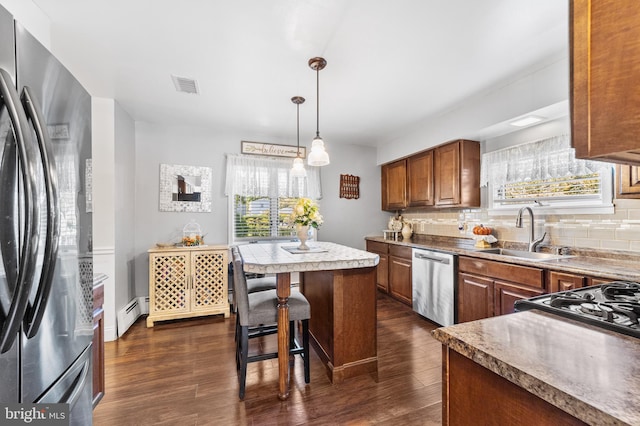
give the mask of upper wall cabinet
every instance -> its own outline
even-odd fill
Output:
[[[571,44],[571,120],[573,144],[578,158],[590,158],[628,164],[640,165],[640,91],[637,86],[640,79],[640,26],[638,22],[640,15],[640,2],[636,0],[572,0],[570,4]]]
[[[458,140],[435,148],[435,205],[439,207],[480,207],[480,142],[467,140]]]
[[[408,200],[408,206],[412,207],[419,206],[434,206],[433,163],[434,154],[432,149],[415,155],[407,159]]]
[[[381,171],[382,205],[382,210],[400,210],[407,207],[407,160],[404,159],[383,165]]]
[[[458,140],[441,145],[430,150],[421,152],[407,158],[383,165],[382,170],[382,210],[401,210],[408,207],[480,207],[480,147],[479,142],[466,140]]]

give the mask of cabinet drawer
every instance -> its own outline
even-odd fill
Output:
[[[468,272],[487,277],[503,279],[509,281],[542,289],[544,288],[544,270],[542,269],[506,263],[466,257],[459,257],[459,270],[462,272]]]
[[[411,247],[395,245],[391,244],[393,245],[389,245],[389,254],[393,256],[409,259],[413,258],[412,257],[412,249]]]
[[[372,252],[381,253],[379,254],[384,254],[388,253],[388,250],[389,244],[381,242],[373,241],[367,241],[366,244],[367,251]]]

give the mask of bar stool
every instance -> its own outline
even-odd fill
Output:
[[[277,358],[278,352],[250,355],[248,354],[249,339],[270,334],[277,333],[277,318],[278,314],[276,290],[268,290],[256,292],[249,294],[247,290],[247,281],[243,269],[242,260],[238,250],[232,250],[234,266],[234,282],[236,294],[238,334],[236,341],[236,360],[239,383],[239,399],[244,399],[245,394],[247,365],[248,363]],[[298,354],[303,357],[304,365],[305,383],[310,382],[308,321],[310,317],[310,304],[299,291],[293,290],[289,300],[290,335],[289,352],[292,356]],[[302,347],[294,340],[294,327],[295,321],[302,321]]]

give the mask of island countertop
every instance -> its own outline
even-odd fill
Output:
[[[273,273],[296,272],[347,269],[374,267],[379,263],[379,256],[373,253],[329,242],[312,242],[308,244],[312,249],[308,252],[302,253],[295,250],[298,244],[294,242],[287,242],[283,243],[264,243],[250,244],[239,246],[243,260],[245,272],[266,274]],[[286,249],[294,250],[293,253]]]
[[[580,323],[536,310],[531,310],[437,329],[432,332],[433,336],[449,348],[586,423],[596,425],[640,425],[640,367],[640,339]]]

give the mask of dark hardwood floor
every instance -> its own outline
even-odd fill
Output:
[[[441,425],[441,345],[428,334],[436,326],[418,315],[408,307],[380,293],[378,300],[378,381],[369,375],[351,378],[340,384],[331,385],[317,355],[311,350],[311,382],[305,385],[302,359],[297,356],[292,370],[290,399],[284,402],[277,399],[278,373],[277,359],[248,364],[246,400],[238,400],[238,384],[235,366],[234,316],[225,320],[222,316],[157,323],[154,328],[146,328],[144,318],[139,319],[121,339],[105,343],[106,375],[106,394],[94,411],[94,426],[161,425],[267,425],[271,424],[312,425]],[[274,336],[268,336],[255,348],[275,351],[278,346]]]

